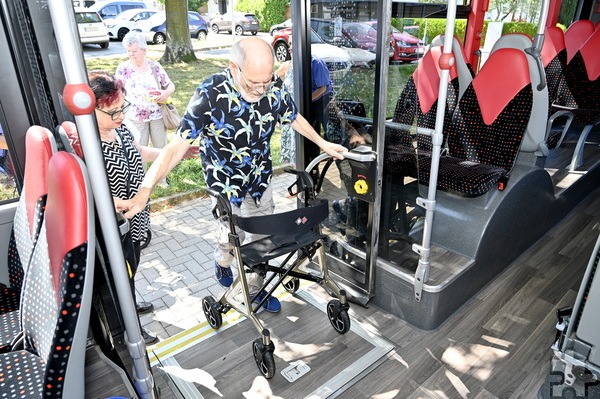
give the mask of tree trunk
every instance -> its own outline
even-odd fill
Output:
[[[163,64],[170,64],[182,62],[189,62],[197,59],[194,53],[190,37],[187,12],[188,6],[187,0],[165,0],[165,8],[167,28],[166,30],[167,38],[165,51],[160,61]]]

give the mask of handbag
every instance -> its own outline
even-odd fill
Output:
[[[181,121],[181,118],[175,106],[170,102],[160,104],[165,128],[170,129],[177,129]]]
[[[165,103],[160,103],[161,110],[165,127],[165,128],[170,130],[178,128],[181,121],[181,118],[175,106],[169,100]],[[155,70],[151,64],[151,70],[154,77],[157,83],[159,88],[162,88],[160,81],[156,75]]]

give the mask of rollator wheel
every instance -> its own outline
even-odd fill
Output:
[[[327,307],[327,315],[334,329],[340,334],[344,334],[350,330],[350,318],[348,314],[347,308],[342,305],[339,300],[335,299],[328,302]]]
[[[298,290],[300,286],[300,280],[294,277],[289,279],[289,281],[285,282],[282,284],[285,290],[290,293],[293,294],[298,291]]]
[[[255,361],[260,371],[266,379],[271,379],[275,374],[275,362],[273,353],[273,349],[268,349],[263,343],[260,338],[253,341],[253,353]]]
[[[219,310],[219,305],[217,301],[211,296],[203,297],[202,304],[203,311],[208,322],[213,329],[219,329],[222,325],[222,318],[221,313]]]
[[[146,237],[143,238],[140,242],[140,249],[144,249],[148,246],[151,241],[152,237],[152,232],[149,228],[147,231]]]

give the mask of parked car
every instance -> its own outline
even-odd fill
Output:
[[[292,19],[288,19],[283,22],[279,24],[272,25],[269,30],[270,35],[273,36],[280,30],[290,28],[292,27]]]
[[[83,8],[75,8],[75,16],[78,28],[80,39],[82,44],[99,44],[101,48],[108,48],[110,39],[106,27],[99,14],[95,11]]]
[[[406,32],[402,32],[392,26],[391,43],[393,50],[393,54],[391,58],[392,61],[410,62],[419,59],[424,54],[426,49],[422,40]],[[377,21],[369,21],[365,23],[373,28],[376,33],[377,27]]]
[[[104,21],[105,20],[114,18],[121,13],[127,10],[134,9],[151,8],[144,2],[146,1],[138,0],[120,1],[101,0],[96,2],[92,5],[87,8],[93,11],[97,11]]]
[[[158,12],[157,10],[146,9],[142,8],[143,9],[133,9],[127,10],[118,15],[114,18],[105,22],[108,29],[109,38],[122,41],[123,37],[129,32],[136,22],[147,19]]]
[[[146,20],[137,22],[132,28],[133,31],[138,31],[143,33],[147,42],[150,42],[154,44],[164,44],[166,41],[166,16],[164,12],[157,12]],[[190,36],[199,40],[205,40],[208,33],[208,26],[206,22],[199,13],[190,11],[188,11],[188,19]]]
[[[344,35],[343,24],[338,35],[335,31],[335,22],[331,20],[312,18],[311,21],[311,27],[325,42],[344,49],[350,56],[354,67],[355,66],[372,66],[375,62],[374,45],[367,44],[368,49],[361,48],[361,45],[351,38],[351,37]]]
[[[250,32],[252,35],[256,35],[259,31],[260,23],[255,14],[249,13],[236,12],[232,13],[227,13],[215,16],[210,21],[210,27],[214,33],[218,33],[221,31],[226,31],[231,33],[232,29],[232,18],[234,23],[234,30],[236,35],[242,35],[246,32]]]
[[[315,32],[311,30],[311,53],[325,62],[330,72],[332,80],[335,84],[341,80],[350,69],[352,63],[350,55],[341,48],[325,43],[321,37]],[[291,59],[289,44],[289,39],[292,34],[291,28],[279,30],[275,35],[272,42],[277,61],[282,62]]]

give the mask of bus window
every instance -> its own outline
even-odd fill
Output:
[[[18,196],[17,188],[14,176],[14,169],[8,149],[7,141],[3,131],[2,123],[0,123],[0,203],[17,198]]]

